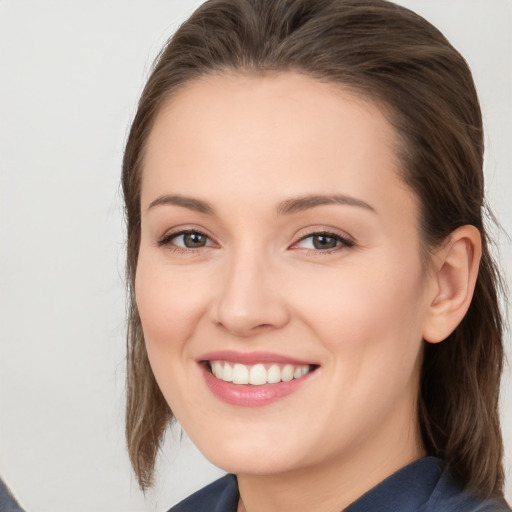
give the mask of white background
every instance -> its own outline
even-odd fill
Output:
[[[166,39],[200,1],[170,0],[6,0],[0,1],[0,431],[0,472],[29,512],[163,511],[222,472],[205,462],[186,439],[180,443],[178,431],[167,439],[156,488],[143,498],[131,474],[125,448],[123,417],[124,381],[124,298],[123,277],[124,237],[119,184],[120,165],[126,133],[151,62]],[[488,197],[505,230],[512,233],[512,1],[506,0],[401,0],[403,4],[416,10],[437,25],[466,57],[472,67],[481,98],[486,128],[486,172]],[[507,449],[508,499],[512,501],[512,379],[509,365],[506,370],[502,400],[503,426]],[[501,232],[498,243],[510,283],[512,256],[511,242]],[[510,355],[510,334],[506,339]]]

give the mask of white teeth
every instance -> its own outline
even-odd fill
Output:
[[[223,366],[221,362],[219,361],[215,361],[213,364],[212,371],[214,375],[218,378],[223,380]]]
[[[272,364],[267,368],[261,363],[249,366],[238,363],[234,364],[221,361],[214,361],[210,363],[212,374],[219,379],[228,382],[232,382],[235,384],[249,384],[254,385],[273,384],[281,382],[288,382],[294,379],[300,378],[307,374],[311,369],[309,365],[295,366],[291,364],[282,365],[276,364]]]
[[[249,384],[256,385],[262,385],[267,383],[267,372],[263,364],[256,364],[250,368],[249,375]]]
[[[233,383],[236,384],[248,384],[249,382],[249,372],[248,368],[244,365],[238,363],[234,365],[233,370]]]
[[[277,383],[281,381],[281,371],[280,367],[276,364],[275,364],[271,366],[270,367],[267,372],[267,382],[270,383]]]
[[[294,372],[295,368],[291,365],[285,365],[281,373],[282,373],[281,380],[285,382],[291,381],[294,377]]]
[[[299,366],[301,367],[296,367],[294,373],[294,378],[299,378],[305,375],[309,372],[309,366]]]
[[[223,376],[222,379],[223,380],[227,382],[232,382],[233,380],[233,367],[229,364],[225,363],[227,364],[224,364]]]

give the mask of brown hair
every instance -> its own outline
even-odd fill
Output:
[[[464,59],[435,27],[411,11],[383,0],[208,0],[180,27],[161,52],[142,94],[124,154],[122,181],[125,201],[128,237],[127,272],[129,290],[128,359],[126,433],[131,461],[142,489],[151,485],[155,461],[165,429],[173,417],[150,370],[134,294],[134,285],[140,238],[140,183],[146,139],[161,105],[180,87],[201,75],[231,71],[251,73],[295,71],[323,81],[342,84],[381,104],[401,139],[402,177],[415,193],[420,205],[420,228],[425,257],[458,227],[468,224],[478,227],[483,238],[483,255],[472,303],[463,321],[442,344],[425,344],[419,399],[419,418],[426,452],[444,459],[462,485],[473,487],[480,495],[503,494],[502,442],[498,409],[499,386],[503,360],[502,321],[497,298],[500,276],[488,250],[488,239],[483,223],[483,135],[481,114],[472,76]]]

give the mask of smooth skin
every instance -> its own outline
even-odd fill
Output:
[[[162,109],[149,136],[143,171],[141,198],[142,233],[136,280],[136,295],[150,362],[159,386],[182,427],[210,461],[238,477],[241,498],[238,511],[257,512],[292,511],[338,512],[392,473],[425,454],[417,421],[417,391],[424,341],[440,342],[450,334],[469,308],[480,257],[480,235],[474,227],[462,226],[433,255],[427,273],[421,258],[417,199],[400,178],[395,149],[400,142],[378,106],[342,88],[291,72],[265,75],[218,74],[198,79],[179,90]],[[225,403],[208,390],[198,361],[203,353],[221,350],[277,353],[319,365],[296,392],[264,407],[243,407]]]

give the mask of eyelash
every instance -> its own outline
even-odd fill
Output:
[[[325,231],[315,231],[303,236],[289,248],[298,251],[297,245],[309,238],[324,236],[323,237],[336,240],[336,246],[329,249],[303,249],[308,254],[320,255],[319,254],[325,255],[345,249],[349,249],[355,246],[355,242],[336,233]],[[212,244],[194,248],[181,247],[172,243],[175,238],[189,234],[193,234],[206,237],[211,242],[211,238],[203,232],[193,229],[188,229],[166,234],[156,242],[159,248],[165,246],[171,250],[180,253],[195,253],[206,247],[211,247]]]
[[[310,238],[319,237],[323,237],[335,240],[336,242],[336,246],[332,248],[328,249],[304,249],[307,254],[311,254],[318,255],[318,254],[327,255],[340,251],[340,250],[349,249],[355,246],[355,242],[352,240],[335,233],[327,231],[314,231],[316,232],[311,232],[304,236],[303,236],[296,242],[292,246],[293,249],[295,247],[300,243]]]
[[[180,236],[183,236],[189,234],[193,234],[206,237],[210,241],[212,240],[208,235],[198,230],[194,229],[188,229],[175,232],[169,233],[165,235],[160,239],[157,242],[158,247],[166,246],[171,250],[180,253],[194,253],[199,251],[205,247],[208,247],[212,245],[206,245],[201,247],[195,248],[180,247],[172,243],[172,241]]]

